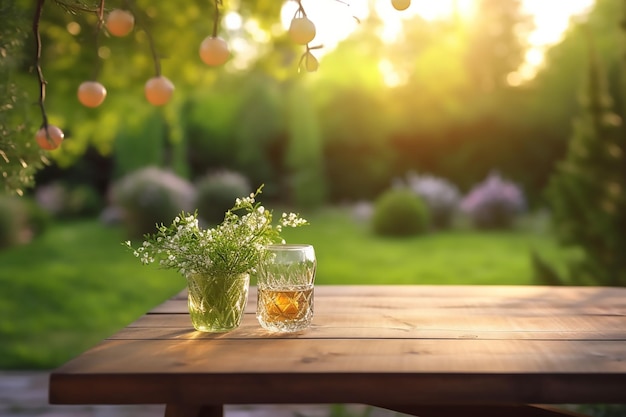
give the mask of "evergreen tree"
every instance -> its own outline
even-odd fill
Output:
[[[548,186],[547,195],[552,209],[553,221],[557,235],[564,244],[581,248],[584,256],[570,266],[570,283],[626,286],[626,138],[620,117],[614,112],[611,98],[607,92],[606,76],[603,72],[598,58],[590,42],[588,79],[580,116],[574,120],[573,132],[565,159],[559,165]]]

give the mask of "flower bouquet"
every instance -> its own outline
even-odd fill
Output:
[[[262,190],[262,186],[255,192],[244,198],[237,198],[233,207],[226,211],[223,222],[213,228],[205,229],[200,226],[197,213],[182,213],[168,226],[161,224],[155,234],[147,234],[144,241],[140,247],[134,248],[129,240],[124,243],[143,264],[151,264],[157,262],[163,268],[176,270],[187,279],[188,290],[188,306],[193,326],[196,330],[208,332],[223,332],[232,330],[239,326],[248,296],[249,278],[264,255],[266,246],[273,243],[284,243],[281,235],[282,227],[298,227],[309,223],[295,213],[282,213],[278,224],[274,226],[272,211],[266,209],[255,200]]]

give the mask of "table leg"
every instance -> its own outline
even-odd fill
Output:
[[[374,405],[377,407],[383,408],[402,413],[422,417],[495,417],[590,417],[586,415],[556,408],[536,405],[521,405],[481,406],[473,405],[465,406],[461,405],[439,406],[422,406],[400,405]]]
[[[164,417],[223,417],[223,405],[195,405],[173,404],[167,404]]]

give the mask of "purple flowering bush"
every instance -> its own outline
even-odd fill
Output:
[[[461,202],[460,208],[462,212],[468,215],[474,226],[483,229],[495,229],[510,228],[519,214],[525,210],[526,206],[524,195],[520,187],[513,183],[504,179],[496,172],[492,172],[484,181],[478,184],[468,192]]]
[[[461,199],[461,194],[458,188],[452,183],[446,179],[430,175],[419,175],[413,171],[406,174],[406,181],[408,188],[421,197],[429,209],[432,224],[437,228],[442,229],[449,227],[455,214],[458,210]]]
[[[61,182],[54,182],[49,184],[37,187],[35,191],[35,199],[39,206],[53,216],[59,216],[64,210],[65,206],[65,202],[68,198],[68,189]]]
[[[190,182],[171,171],[155,167],[146,167],[127,174],[115,183],[110,190],[110,197],[113,205],[121,210],[123,223],[130,237],[140,237],[154,230],[155,225],[168,222],[182,211],[192,211],[196,193],[195,187]]]

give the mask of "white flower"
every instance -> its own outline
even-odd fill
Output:
[[[196,213],[182,213],[174,218],[171,226],[159,225],[155,234],[149,235],[139,248],[133,252],[145,264],[157,261],[161,267],[176,270],[184,275],[192,273],[205,273],[213,276],[238,274],[252,271],[263,255],[267,244],[285,242],[280,235],[284,226],[295,227],[308,223],[294,213],[283,213],[280,222],[276,226],[272,226],[272,212],[255,202],[255,197],[261,192],[262,186],[256,192],[247,197],[236,199],[233,208],[227,211],[223,222],[216,227],[205,230],[200,228]],[[234,210],[245,210],[245,215],[234,214]],[[128,248],[132,248],[130,241],[124,243]]]

